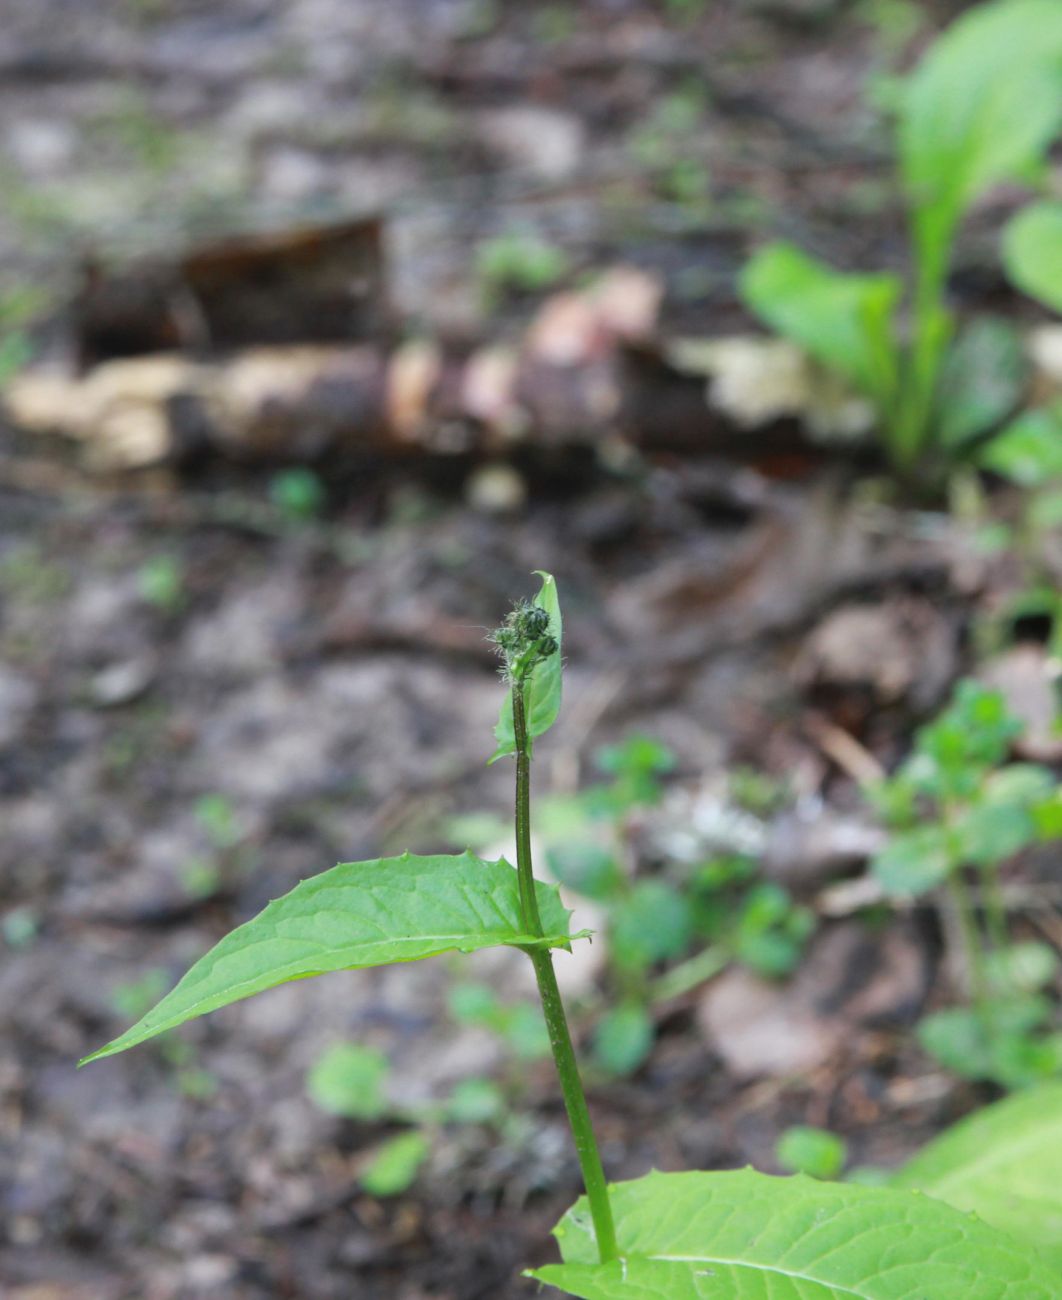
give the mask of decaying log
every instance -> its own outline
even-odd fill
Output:
[[[328,453],[363,452],[375,455],[501,453],[527,440],[548,447],[598,444],[618,435],[641,446],[710,449],[719,426],[704,400],[703,378],[675,371],[652,347],[659,297],[657,282],[642,272],[620,266],[604,276],[593,289],[548,298],[521,341],[462,351],[425,340],[408,342],[391,351],[380,345],[301,345],[250,348],[225,359],[203,361],[175,353],[106,362],[79,379],[44,373],[26,374],[10,385],[4,398],[9,418],[24,429],[65,433],[83,441],[89,466],[106,471],[176,463],[205,446],[235,459],[312,458]]]
[[[218,352],[264,344],[359,342],[379,338],[387,320],[387,306],[382,221],[374,216],[320,227],[304,227],[237,237],[194,246],[174,259],[139,259],[114,270],[91,260],[85,264],[82,282],[73,304],[74,350],[83,368],[113,359],[177,350]]]

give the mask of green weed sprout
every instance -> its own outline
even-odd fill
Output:
[[[495,636],[509,693],[496,729],[496,758],[515,757],[517,865],[479,860],[469,852],[454,856],[402,857],[341,864],[303,882],[219,942],[133,1027],[83,1060],[82,1065],[126,1050],[199,1016],[291,980],[502,945],[522,951],[532,963],[586,1193],[555,1229],[563,1260],[528,1275],[584,1300],[696,1300],[831,1300],[839,1295],[875,1300],[953,1300],[957,1295],[996,1300],[1060,1300],[1062,1279],[1019,1239],[918,1192],[823,1183],[802,1177],[773,1178],[748,1170],[717,1173],[653,1173],[630,1182],[607,1184],[554,968],[553,949],[565,950],[574,941],[556,889],[534,880],[530,844],[530,784],[532,745],[552,727],[561,703],[561,616],[554,579],[545,573],[536,601],[518,606]]]
[[[894,775],[869,793],[894,832],[872,863],[872,870],[889,895],[910,898],[937,892],[944,899],[946,919],[952,919],[972,1004],[935,1013],[923,1020],[918,1030],[924,1046],[955,1073],[1017,1087],[1062,1071],[1062,1034],[1047,1031],[1053,1008],[1041,991],[1053,980],[1059,956],[1046,945],[1034,942],[1011,943],[1000,875],[1002,865],[1027,846],[1062,837],[1062,793],[1051,770],[1033,763],[1006,763],[1011,743],[1023,728],[1009,713],[1001,696],[970,679],[960,682],[947,709],[917,733],[913,753]]]
[[[842,375],[874,405],[887,455],[897,470],[909,478],[958,458],[1011,413],[1020,399],[1024,375],[1019,339],[1002,320],[980,319],[959,332],[947,301],[947,279],[960,223],[976,202],[999,182],[1040,178],[1047,149],[1062,125],[1062,6],[1055,0],[996,0],[960,17],[935,43],[900,90],[897,138],[899,174],[909,213],[913,286],[903,314],[905,284],[894,273],[841,273],[785,242],[766,246],[745,267],[740,285],[745,302],[768,326],[789,337],[825,367]],[[1058,254],[1062,204],[1043,202],[1020,213],[1004,236],[1004,263],[1017,286],[1046,302],[1062,303],[1062,268]]]

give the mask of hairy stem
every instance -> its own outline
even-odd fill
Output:
[[[551,950],[543,946],[527,950],[533,964],[553,1055],[588,1199],[601,1263],[619,1258],[608,1188],[554,968]],[[512,689],[514,736],[516,755],[516,791],[515,812],[518,882],[524,924],[529,933],[541,938],[543,930],[538,908],[532,865],[530,834],[530,753],[523,680],[517,680]]]
[[[540,918],[533,874],[530,832],[530,775],[531,753],[526,721],[525,680],[516,680],[512,688],[513,724],[516,759],[515,825],[519,897],[525,925],[530,934],[539,937],[544,933]]]

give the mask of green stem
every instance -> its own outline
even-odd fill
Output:
[[[619,1256],[607,1183],[597,1144],[550,952],[548,948],[536,948],[530,954],[534,967],[551,1046],[588,1199],[600,1260],[605,1263]]]
[[[551,1047],[589,1203],[600,1260],[603,1264],[619,1256],[608,1189],[549,947],[541,946],[526,949],[534,968]],[[523,680],[517,680],[512,688],[514,736],[516,755],[516,837],[519,894],[525,928],[535,937],[543,937],[532,866],[530,834],[530,748],[527,730]]]
[[[998,867],[991,867],[984,871],[982,877],[982,885],[986,926],[993,949],[1002,956],[1008,946],[1007,927],[1007,914]]]
[[[973,908],[966,885],[959,867],[948,877],[947,886],[954,907],[963,949],[963,955],[970,984],[970,990],[975,1008],[984,1020],[987,1016],[988,987],[984,959],[984,954]]]
[[[525,680],[516,680],[512,688],[512,697],[516,770],[515,823],[519,900],[526,928],[530,934],[540,938],[544,933],[539,911],[532,866],[530,827],[530,774],[531,754],[526,722]]]

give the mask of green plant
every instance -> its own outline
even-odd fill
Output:
[[[630,131],[626,146],[633,160],[646,172],[654,190],[664,199],[689,209],[701,217],[710,199],[711,177],[703,152],[703,142],[706,96],[702,82],[688,80],[656,101],[647,116]]]
[[[1011,640],[1014,627],[1021,618],[1038,617],[1046,620],[1048,631],[1044,639],[1053,655],[1062,654],[1062,592],[1046,560],[1051,548],[1051,538],[1062,529],[1062,404],[1024,412],[988,443],[979,457],[980,466],[1019,488],[1014,516],[1007,522],[990,518],[983,492],[973,478],[963,482],[959,514],[978,525],[974,540],[988,554],[1005,552],[1018,576],[1012,594],[975,628],[981,654],[989,655]]]
[[[534,880],[530,847],[530,774],[533,742],[548,731],[559,711],[561,688],[561,619],[554,580],[545,575],[537,601],[518,606],[496,635],[510,689],[496,731],[496,758],[515,756],[517,866],[479,861],[472,855],[398,858],[343,864],[305,881],[214,946],[162,1000],[125,1033],[83,1059],[82,1064],[118,1053],[201,1015],[295,978],[505,944],[525,952],[533,967],[587,1194],[556,1228],[564,1262],[535,1270],[530,1275],[586,1300],[649,1297],[682,1300],[711,1295],[714,1300],[828,1300],[841,1296],[880,1300],[949,1300],[958,1295],[985,1300],[1058,1300],[1062,1280],[1011,1237],[939,1202],[905,1191],[772,1178],[752,1172],[659,1174],[610,1187],[606,1182],[553,965],[553,950],[574,942],[556,890]]]
[[[972,1212],[992,1226],[1004,1229],[1044,1254],[1055,1267],[1062,1267],[1062,1184],[1058,1177],[1058,1154],[1062,1146],[1062,1083],[1045,1083],[1009,1097],[962,1120],[928,1144],[890,1180],[893,1186],[919,1189],[966,1212]]]
[[[485,1028],[503,1040],[516,1059],[523,1062],[541,1059],[549,1055],[550,1045],[545,1023],[538,1008],[526,1002],[505,1002],[487,985],[475,983],[460,983],[450,991],[449,1000],[451,1014],[458,1023]]]
[[[675,767],[675,756],[660,741],[635,733],[596,752],[593,762],[607,779],[576,794],[540,799],[534,829],[552,877],[573,894],[588,900],[601,912],[608,983],[618,1002],[598,1017],[591,1045],[595,1063],[611,1075],[630,1075],[649,1057],[654,1043],[653,1004],[681,993],[714,976],[734,961],[768,977],[781,977],[795,968],[815,922],[811,911],[794,903],[783,887],[759,879],[759,862],[747,854],[718,855],[691,867],[668,862],[648,876],[639,869],[637,842],[638,826],[663,797],[662,778]],[[778,782],[741,767],[730,775],[730,798],[736,806],[764,813],[775,811],[788,796]],[[493,817],[472,815],[450,820],[449,837],[481,846],[498,841],[506,828]]]
[[[193,1099],[208,1099],[216,1090],[216,1080],[211,1073],[197,1065],[195,1050],[191,1044],[172,1034],[164,1034],[159,1039],[157,1046],[159,1058],[172,1073],[172,1080],[178,1091]],[[161,996],[168,982],[165,969],[154,967],[147,970],[138,978],[121,983],[112,991],[111,1000],[117,1012],[125,1018],[135,1018],[144,1014]]]
[[[552,287],[568,273],[570,266],[568,257],[560,247],[532,233],[513,231],[483,242],[476,251],[475,265],[484,298],[490,306],[509,293],[536,293]]]
[[[912,755],[891,777],[869,792],[894,833],[872,862],[872,870],[889,896],[915,897],[941,890],[973,1005],[937,1012],[922,1021],[918,1030],[924,1046],[950,1068],[965,1077],[993,1079],[1007,1086],[1019,1086],[1062,1070],[1062,1033],[1048,1031],[1053,1006],[1042,993],[1058,966],[1058,955],[1041,943],[1012,943],[1000,876],[1002,865],[1032,843],[1060,838],[1059,785],[1050,769],[1030,763],[1006,763],[1009,747],[1023,727],[1008,713],[1002,696],[969,679],[958,683],[951,703],[933,722],[917,731]],[[971,891],[971,880],[978,884],[976,900]]]
[[[320,477],[313,471],[307,468],[293,468],[275,473],[269,483],[269,496],[272,503],[289,522],[298,523],[313,519],[320,514],[325,502],[325,492]]]
[[[847,1146],[843,1139],[828,1131],[808,1126],[793,1126],[785,1131],[776,1146],[776,1158],[780,1166],[790,1172],[803,1174],[822,1180],[836,1179],[843,1169],[847,1156]]]
[[[29,331],[32,326],[46,312],[49,302],[48,293],[37,287],[22,285],[0,293],[0,389],[33,359],[34,347]]]
[[[1000,181],[1035,179],[1062,120],[1062,8],[1053,0],[997,0],[959,18],[935,43],[900,91],[897,143],[900,176],[909,210],[913,275],[908,329],[900,320],[904,283],[894,274],[848,274],[835,271],[787,243],[765,247],[747,264],[740,283],[745,301],[768,325],[793,339],[827,368],[839,372],[874,405],[886,451],[897,470],[909,476],[955,459],[1011,412],[1019,399],[1023,375],[1018,338],[1002,321],[976,320],[960,332],[947,302],[947,281],[959,225],[976,201]],[[1026,210],[1007,231],[1008,264],[1019,287],[1041,283],[1039,263],[1046,250],[1057,272],[1058,247],[1050,242],[1059,220],[1056,206]]]
[[[145,562],[137,572],[137,583],[142,599],[163,613],[174,613],[184,604],[185,594],[183,571],[179,560],[172,555],[160,554]]]
[[[505,1104],[489,1081],[472,1079],[461,1082],[442,1106],[397,1107],[388,1098],[391,1064],[382,1052],[353,1043],[337,1043],[322,1054],[306,1076],[307,1092],[316,1105],[331,1115],[368,1124],[379,1123],[401,1126],[401,1130],[373,1146],[361,1168],[358,1181],[369,1194],[382,1198],[398,1195],[408,1190],[431,1151],[433,1139],[440,1123],[484,1123],[496,1119]]]

